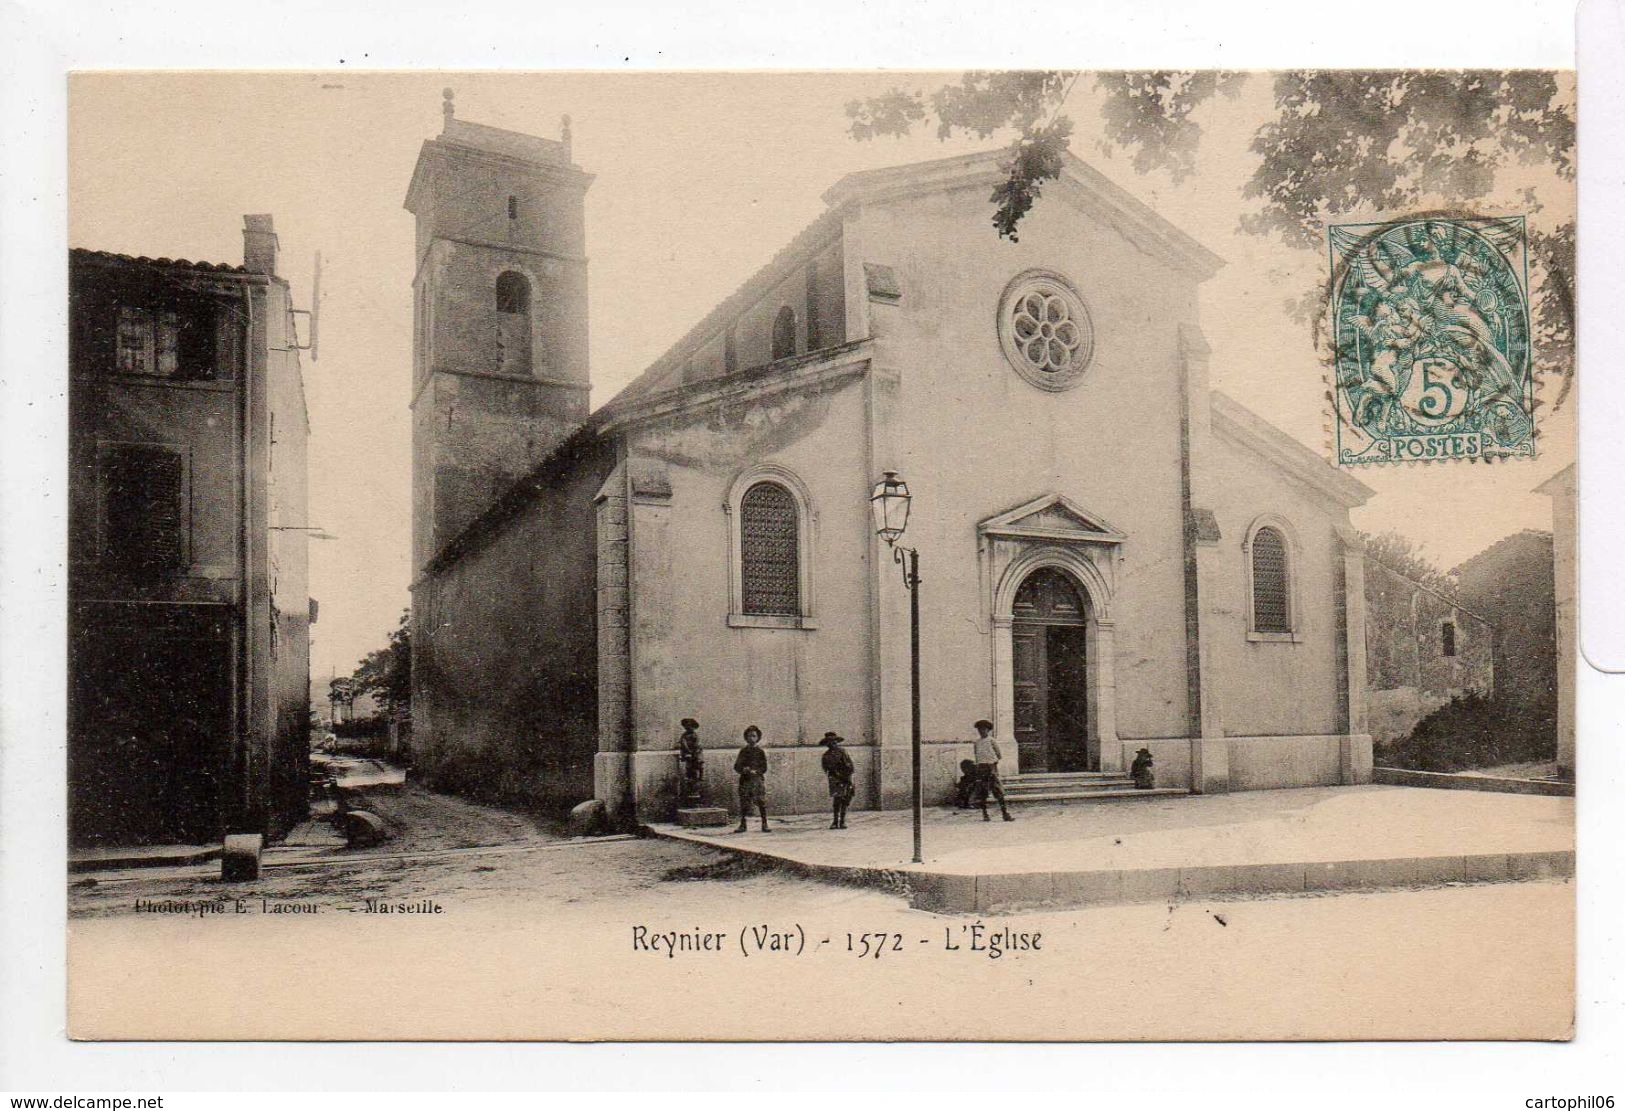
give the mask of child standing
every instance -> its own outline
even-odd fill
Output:
[[[987,806],[989,794],[997,798],[1004,822],[1015,820],[1008,809],[1004,793],[998,775],[998,763],[1002,756],[1002,750],[992,735],[993,723],[983,718],[974,723],[978,736],[975,742],[974,757],[978,779],[977,796],[984,821],[990,821]]]
[[[746,820],[753,806],[760,814],[762,832],[769,832],[766,803],[765,780],[768,765],[765,751],[759,747],[762,734],[759,728],[753,725],[746,728],[743,735],[745,743],[738,753],[734,768],[739,777],[738,788],[740,807],[740,821],[735,833],[746,833]]]
[[[820,743],[827,747],[821,761],[822,767],[827,776],[832,804],[832,818],[831,829],[846,829],[846,815],[849,804],[855,793],[853,782],[854,766],[852,758],[840,747],[844,739],[832,731],[827,731]]]

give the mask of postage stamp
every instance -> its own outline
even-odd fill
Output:
[[[1332,225],[1328,228],[1334,348],[1335,455],[1342,466],[1453,459],[1472,460],[1534,456],[1534,404],[1524,218],[1421,215],[1382,223]]]

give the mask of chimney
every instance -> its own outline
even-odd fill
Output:
[[[278,239],[274,230],[272,215],[267,214],[244,215],[244,267],[248,270],[274,276],[277,272]]]

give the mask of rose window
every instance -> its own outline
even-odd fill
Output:
[[[1006,292],[999,321],[1001,341],[1008,358],[1025,379],[1044,389],[1061,389],[1074,383],[1087,367],[1093,352],[1093,329],[1088,313],[1077,293],[1058,276],[1029,274],[1017,279]]]

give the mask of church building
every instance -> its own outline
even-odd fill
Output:
[[[770,808],[783,814],[827,809],[818,738],[839,732],[856,764],[857,807],[906,807],[910,790],[910,591],[870,518],[870,490],[889,471],[903,477],[914,498],[903,544],[919,550],[925,795],[928,805],[946,798],[983,716],[1004,742],[1003,774],[1016,793],[1044,797],[1115,789],[1139,748],[1153,753],[1158,787],[1203,792],[1369,782],[1363,558],[1347,515],[1372,492],[1210,385],[1197,294],[1223,262],[1084,162],[1070,157],[1011,243],[991,229],[989,193],[1003,175],[998,151],[847,175],[828,188],[824,212],[611,401],[588,413],[586,195],[592,179],[572,162],[568,124],[557,142],[457,120],[448,93],[443,132],[423,145],[405,205],[417,218],[414,426],[413,747],[431,782],[479,796],[567,804],[597,797],[618,815],[663,820],[675,805],[679,720],[699,719],[709,801],[732,804],[732,755],[747,724],[763,730]]]

